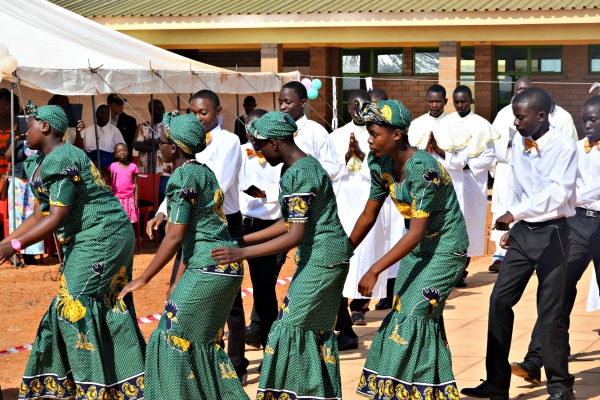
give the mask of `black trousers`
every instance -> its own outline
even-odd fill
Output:
[[[349,310],[355,312],[362,312],[363,307],[365,307],[370,301],[370,299],[354,299],[349,302],[348,298],[342,297],[334,329],[337,331],[342,332],[348,329],[352,328],[353,324]]]
[[[591,217],[578,214],[568,219],[571,237],[569,259],[567,270],[566,283],[565,306],[565,315],[567,327],[570,325],[570,314],[573,308],[577,293],[577,284],[585,271],[592,260],[596,271],[596,277],[600,287],[600,218]],[[529,362],[540,368],[543,366],[541,341],[542,337],[540,330],[539,321],[536,321],[529,346],[528,352],[525,358],[525,362]]]
[[[278,306],[275,287],[280,268],[278,264],[278,255],[271,255],[267,256],[247,259],[250,271],[250,276],[253,288],[253,294],[254,304],[252,312],[252,322],[256,324],[260,335],[261,345],[265,348],[270,330],[271,326],[276,319],[278,314]],[[264,220],[260,219],[243,217],[243,227],[245,235],[262,230],[274,224],[277,220]]]
[[[508,360],[513,332],[514,314],[512,307],[518,303],[534,270],[538,278],[537,309],[539,324],[544,333],[541,339],[541,345],[547,379],[547,389],[549,393],[560,392],[571,390],[574,378],[568,371],[568,358],[569,354],[568,331],[564,316],[564,304],[569,247],[569,226],[565,218],[535,224],[522,221],[515,224],[509,233],[511,242],[490,298],[486,360],[487,382],[498,389],[508,392],[511,378],[511,368]]]
[[[245,317],[242,298],[240,290],[237,294],[233,305],[227,320],[229,335],[227,346],[227,352],[238,375],[246,373],[249,362],[245,357]],[[226,215],[229,233],[232,238],[240,237],[244,235],[241,213],[239,211],[233,214]]]

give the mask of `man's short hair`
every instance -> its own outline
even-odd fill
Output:
[[[112,93],[108,95],[107,100],[107,104],[118,103],[127,102],[127,100],[119,95],[115,93]]]
[[[600,107],[600,95],[595,95],[590,98],[584,103],[584,107],[590,106],[599,107]]]
[[[549,115],[552,105],[552,99],[545,90],[537,87],[532,87],[527,89],[526,89],[513,98],[513,104],[523,104],[532,109],[536,112],[544,112]]]
[[[441,93],[443,98],[445,99],[447,95],[446,90],[442,85],[436,84],[432,84],[427,90],[427,95],[430,93]]]
[[[268,113],[266,110],[262,109],[254,109],[247,115],[246,119],[253,118],[259,118]]]
[[[190,103],[194,100],[205,99],[210,100],[213,104],[215,108],[215,109],[219,107],[220,107],[220,100],[216,93],[212,91],[207,89],[203,89],[193,94],[191,98],[190,99]]]
[[[290,81],[283,86],[282,89],[289,89],[294,90],[300,99],[301,100],[307,99],[308,98],[307,91],[306,87],[300,82],[296,81]]]
[[[248,96],[244,98],[243,104],[253,103],[256,104],[256,101],[254,97],[252,96]]]
[[[368,92],[370,94],[371,98],[378,98],[381,100],[388,100],[388,96],[385,90],[379,88],[375,88]]]
[[[349,103],[353,103],[354,100],[358,99],[364,102],[365,101],[371,101],[371,97],[369,93],[365,90],[360,89],[352,92],[351,93],[349,97]]]
[[[459,93],[463,93],[469,96],[469,97],[472,101],[472,97],[473,98],[471,89],[468,86],[464,85],[460,85],[454,90],[453,95]]]

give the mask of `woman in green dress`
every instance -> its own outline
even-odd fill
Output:
[[[64,255],[64,268],[58,295],[52,301],[40,324],[20,388],[19,399],[53,398],[60,399],[144,398],[144,358],[145,342],[137,324],[132,295],[118,300],[119,291],[131,279],[135,239],[131,224],[124,210],[85,153],[62,139],[68,125],[68,120],[62,108],[54,105],[36,108],[30,101],[27,106],[28,121],[27,146],[39,152],[25,160],[25,166],[36,201],[34,214],[24,221],[18,229],[0,243],[0,260],[4,261],[16,252],[57,232]]]
[[[353,252],[338,216],[335,196],[329,176],[316,159],[302,152],[294,142],[294,135],[298,128],[289,114],[273,111],[252,122],[248,129],[251,135],[254,148],[259,149],[272,166],[283,163],[285,171],[281,179],[279,199],[283,218],[270,227],[238,239],[243,248],[217,248],[212,251],[212,259],[229,262],[279,253],[298,247],[295,257],[297,268],[280,310],[278,318],[271,328],[265,351],[258,392],[257,399],[342,399],[337,342],[333,329],[349,265],[348,261]]]
[[[181,115],[177,111],[163,115],[164,129],[160,137],[160,150],[165,162],[175,164],[175,169],[167,185],[168,222],[166,235],[156,255],[142,275],[123,288],[119,298],[123,298],[130,292],[141,289],[172,259],[181,247],[183,264],[176,271],[167,295],[164,312],[158,326],[149,339],[146,360],[146,400],[181,399],[207,400],[222,399],[248,399],[228,356],[220,346],[223,328],[236,296],[240,289],[243,276],[243,263],[214,263],[210,256],[210,251],[217,246],[235,246],[228,233],[226,219],[222,209],[223,195],[214,174],[207,166],[196,161],[194,156],[206,148],[206,133],[200,120],[193,114]]]
[[[369,134],[370,151],[368,161],[371,172],[371,187],[369,199],[350,236],[353,246],[358,246],[371,228],[388,194],[406,221],[407,232],[394,247],[368,270],[359,283],[359,291],[365,296],[370,296],[379,274],[390,266],[402,259],[395,283],[393,307],[383,321],[371,346],[356,392],[366,397],[383,400],[415,398],[432,399],[458,399],[458,394],[451,364],[451,356],[444,328],[442,314],[445,301],[464,271],[468,241],[465,223],[448,173],[430,154],[409,145],[407,133],[412,117],[410,113],[399,101],[357,104],[357,113],[366,123]]]

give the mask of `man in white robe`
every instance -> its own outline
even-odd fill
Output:
[[[362,125],[356,122],[355,100],[366,101],[372,100],[367,91],[357,90],[350,94],[348,109],[352,119],[348,124],[332,132],[330,136],[335,148],[338,164],[344,166],[333,181],[333,187],[337,198],[338,214],[346,234],[350,234],[368,199],[370,191],[370,172],[366,158],[369,147],[368,142],[369,134],[364,123]],[[358,347],[358,338],[352,329],[352,325],[366,325],[363,309],[369,304],[369,298],[363,297],[358,291],[358,283],[367,270],[386,253],[385,225],[389,225],[389,215],[385,215],[389,209],[382,208],[378,219],[366,238],[354,251],[354,255],[350,260],[349,272],[344,286],[342,303],[339,311],[335,329],[340,332],[338,336],[338,347],[341,351]],[[386,298],[386,284],[388,274],[381,274],[373,291],[373,298]],[[348,299],[353,299],[350,303],[351,316],[348,312]]]
[[[495,158],[494,142],[499,139],[499,135],[488,121],[471,111],[472,97],[472,92],[467,86],[461,85],[456,88],[453,94],[453,101],[456,111],[447,117],[447,121],[450,125],[461,124],[471,137],[467,145],[468,159],[463,171],[463,182],[464,200],[461,204],[467,227],[467,231],[469,238],[469,247],[467,253],[468,258],[483,255],[486,237],[487,196],[488,176],[488,171]],[[467,271],[456,287],[466,287],[466,279]]]

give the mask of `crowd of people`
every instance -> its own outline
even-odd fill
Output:
[[[389,309],[370,347],[356,392],[370,399],[455,399],[459,397],[443,322],[444,305],[453,288],[467,286],[467,270],[471,257],[484,255],[489,172],[495,176],[492,199],[494,252],[489,270],[499,273],[490,300],[486,363],[487,377],[480,386],[460,390],[470,397],[507,400],[511,374],[539,384],[544,366],[550,399],[576,399],[568,366],[568,329],[577,283],[592,260],[599,277],[600,183],[594,177],[600,166],[600,96],[592,96],[581,109],[585,138],[577,141],[573,121],[549,94],[523,77],[515,82],[513,100],[491,123],[472,111],[473,95],[467,86],[457,86],[451,97],[456,111],[446,115],[447,89],[435,83],[425,93],[429,112],[415,119],[401,101],[389,100],[382,90],[351,92],[348,109],[352,122],[330,134],[304,114],[308,94],[301,82],[288,82],[279,92],[279,111],[258,110],[252,95],[244,100],[245,113],[233,134],[220,127],[221,101],[211,90],[201,90],[190,98],[189,113],[167,112],[159,99],[147,105],[153,122],[139,125],[122,111],[125,99],[113,93],[96,111],[97,127],[69,122],[64,98],[40,107],[27,103],[28,131],[20,150],[23,176],[18,184],[31,195],[29,215],[0,244],[0,262],[57,232],[66,258],[59,291],[42,320],[21,385],[19,398],[132,399],[246,399],[247,362],[245,344],[263,349],[257,399],[342,399],[339,352],[360,346],[353,325],[365,325],[370,298],[379,299],[375,309]],[[140,172],[161,173],[162,204],[145,228],[151,238],[166,224],[165,235],[152,261],[138,278],[132,276],[134,237],[132,223],[138,222],[136,176]],[[146,345],[137,325],[132,293],[142,289],[175,257],[161,321]],[[534,272],[538,279],[537,320],[525,361],[509,363],[514,307]],[[278,308],[275,284],[288,252],[295,247],[296,270],[286,296]],[[241,291],[245,259],[252,279],[254,303],[250,325],[246,327]],[[137,165],[132,162],[133,149],[139,152]],[[0,111],[6,101],[0,92]]]

